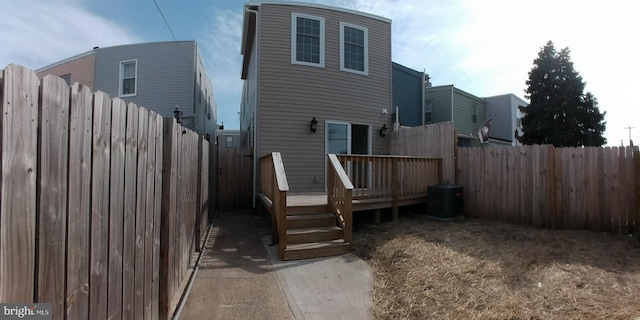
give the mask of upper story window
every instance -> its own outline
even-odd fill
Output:
[[[477,105],[473,104],[472,107],[472,121],[473,123],[477,123],[478,121],[478,112]]]
[[[431,123],[432,121],[432,101],[431,99],[427,99],[425,103],[425,113],[424,118],[425,124],[427,123]]]
[[[121,61],[120,64],[120,75],[119,96],[132,96],[136,95],[137,91],[137,60]]]
[[[365,75],[368,75],[368,29],[366,28],[341,22],[340,25],[340,69],[343,71],[348,71]]]
[[[324,18],[301,14],[292,13],[291,32],[291,63],[320,67],[324,67],[325,33],[325,22]]]

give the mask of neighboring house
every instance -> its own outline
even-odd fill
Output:
[[[428,77],[424,72],[420,72],[406,67],[394,62],[392,64],[392,87],[393,109],[388,112],[393,113],[398,112],[398,117],[400,125],[410,127],[421,126],[425,123],[424,114],[424,86],[429,86]]]
[[[517,131],[519,136],[523,134],[521,120],[524,115],[519,108],[528,106],[527,102],[513,94],[505,94],[486,98],[487,116],[493,118],[489,136],[492,142],[501,143],[514,146],[521,145],[515,137]]]
[[[198,44],[194,41],[173,41],[124,45],[102,48],[96,47],[92,50],[58,62],[35,71],[41,79],[48,74],[60,76],[70,84],[77,82],[90,87],[92,91],[102,91],[113,97],[118,97],[154,111],[165,117],[173,117],[176,106],[182,111],[183,124],[201,134],[215,137],[216,123],[216,106],[212,83],[206,73]]]
[[[217,144],[219,147],[226,148],[236,148],[242,146],[240,138],[240,129],[218,129],[216,134]]]
[[[426,87],[424,96],[425,100],[425,124],[442,122],[453,121],[458,137],[458,147],[465,147],[480,146],[480,141],[477,134],[479,127],[487,120],[486,103],[485,99],[473,95],[457,88],[452,85],[447,85],[443,86]],[[492,123],[492,130],[494,128]]]
[[[389,136],[381,136],[380,129],[391,127],[391,21],[385,18],[351,10],[315,4],[275,1],[245,3],[241,52],[243,59],[241,77],[244,81],[240,126],[243,145],[254,148],[254,166],[262,156],[272,152],[281,152],[291,192],[325,191],[326,153],[345,154],[389,154]],[[312,121],[317,121],[312,131]]]

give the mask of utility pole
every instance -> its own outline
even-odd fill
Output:
[[[626,127],[624,128],[629,130],[629,139],[630,145],[632,145],[631,138],[631,130],[635,128],[636,127],[634,127],[628,126],[630,127]]]

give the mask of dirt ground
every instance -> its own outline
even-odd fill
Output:
[[[465,219],[454,221],[440,221],[421,215],[406,213],[398,221],[379,224],[358,224],[354,233],[354,251],[371,265],[374,273],[374,306],[372,313],[376,319],[610,319],[640,320],[640,239],[626,235],[619,235],[582,231],[554,231],[474,219]]]

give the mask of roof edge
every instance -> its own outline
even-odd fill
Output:
[[[36,72],[34,73],[39,73],[55,67],[78,59],[81,58],[95,54],[97,49],[94,49],[87,51],[68,58],[58,61],[38,69],[34,70]]]
[[[385,22],[391,23],[393,21],[391,19],[373,14],[368,13],[352,9],[344,8],[321,4],[292,1],[284,0],[286,1],[279,1],[267,0],[263,1],[259,0],[255,0],[244,4],[247,6],[259,6],[263,4],[282,5],[287,5],[307,7],[324,9],[349,13],[366,17]]]

